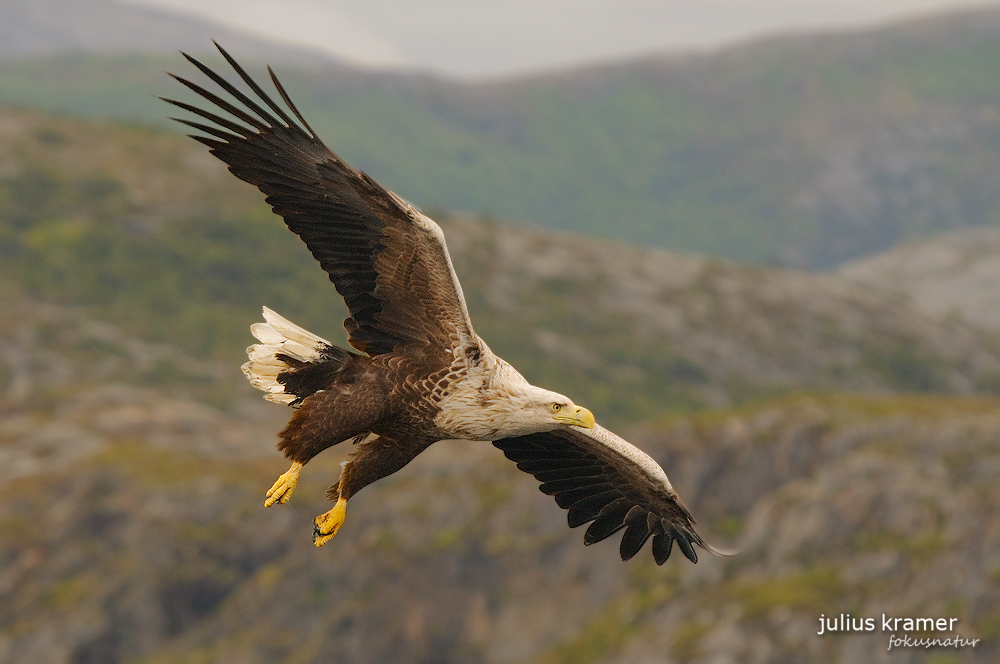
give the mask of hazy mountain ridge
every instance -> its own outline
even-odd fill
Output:
[[[165,10],[109,0],[0,0],[0,55],[19,58],[57,53],[174,53],[180,49],[198,53],[210,50],[213,39],[226,44],[235,54],[306,66],[330,63],[331,58],[321,53],[252,36],[241,31]]]
[[[249,189],[189,140],[155,131],[0,109],[0,277],[14,284],[0,286],[0,461],[11,470],[0,497],[0,660],[43,664],[219,662],[464,662],[536,664],[849,661],[858,662],[994,662],[1000,653],[999,483],[998,337],[959,318],[925,316],[909,299],[877,284],[622,245],[488,220],[446,216],[442,220],[478,333],[532,380],[569,393],[662,463],[710,542],[742,550],[735,558],[672,559],[656,568],[647,549],[626,565],[618,561],[616,538],[588,549],[551,499],[488,443],[441,442],[399,473],[359,494],[337,539],[319,551],[309,543],[312,517],[328,508],[322,493],[335,479],[344,444],[311,462],[291,503],[265,511],[262,494],[287,464],[270,446],[289,409],[265,403],[237,369],[262,303],[336,341],[342,316],[334,290],[306,251]],[[816,636],[819,617],[840,614],[957,617],[959,635],[983,639],[975,649],[885,652],[886,633]],[[742,403],[737,409],[707,410],[706,405]],[[825,392],[789,397],[804,387]]]
[[[478,332],[502,355],[529,366],[536,380],[551,383],[566,391],[593,383],[617,385],[608,407],[612,413],[643,419],[663,412],[664,405],[720,405],[797,388],[867,391],[908,390],[967,393],[992,389],[996,368],[996,339],[989,332],[978,332],[953,321],[930,321],[899,298],[833,278],[774,268],[750,267],[709,258],[624,246],[525,227],[453,221],[445,226]]]
[[[995,225],[1000,204],[995,173],[1000,172],[1000,104],[992,64],[1000,59],[998,10],[983,10],[857,34],[775,39],[711,55],[656,60],[520,80],[464,85],[423,76],[367,73],[340,67],[317,72],[278,66],[279,73],[313,125],[335,149],[404,196],[424,206],[468,210],[632,242],[692,250],[746,260],[823,268],[889,247],[906,238],[968,226]],[[144,59],[94,56],[0,63],[0,101],[159,122],[167,113],[152,95],[183,93],[161,71],[195,74],[179,57],[148,56]]]
[[[991,228],[968,230],[906,243],[878,255],[846,264],[838,270],[838,274],[864,287],[876,287],[912,301],[916,308],[936,319],[961,319],[977,327],[992,330],[1000,329],[1000,253],[1000,230]]]
[[[711,258],[638,248],[521,226],[448,216],[441,218],[478,334],[531,380],[570,393],[606,421],[642,420],[672,412],[741,402],[798,388],[880,391],[992,392],[1000,381],[1000,337],[953,321],[929,319],[895,296],[835,278],[776,268],[750,267]],[[343,303],[304,247],[262,203],[258,192],[234,179],[198,145],[177,136],[9,110],[0,114],[0,218],[0,274],[42,300],[81,305],[132,334],[175,346],[195,357],[223,358],[235,371],[251,338],[247,331],[265,305],[334,342],[343,343]]]

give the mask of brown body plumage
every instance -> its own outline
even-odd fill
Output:
[[[279,449],[292,461],[304,464],[326,448],[338,442],[373,435],[378,437],[363,444],[344,467],[337,484],[331,488],[331,496],[348,499],[365,486],[401,468],[429,445],[446,436],[432,422],[439,409],[432,401],[412,399],[412,381],[419,381],[421,377],[414,375],[414,367],[404,363],[387,361],[395,358],[390,356],[362,357],[352,355],[329,375],[321,390],[307,396],[280,435]]]
[[[656,563],[667,560],[674,540],[687,558],[697,561],[693,545],[706,546],[659,465],[640,450],[595,424],[592,414],[565,396],[533,386],[475,335],[440,227],[409,204],[345,163],[318,139],[271,72],[271,78],[291,114],[274,102],[224,50],[219,50],[257,97],[253,99],[192,57],[184,56],[236,100],[238,106],[185,79],[177,80],[234,118],[230,119],[182,102],[166,100],[211,122],[182,121],[208,135],[194,135],[238,177],[258,187],[286,225],[304,241],[347,304],[351,316],[344,323],[350,345],[363,354],[342,349],[265,309],[265,321],[251,328],[261,343],[248,349],[247,377],[271,400],[298,408],[281,434],[279,447],[293,464],[269,490],[266,505],[285,502],[292,495],[302,466],[329,446],[352,439],[357,445],[342,465],[342,474],[329,493],[336,506],[315,520],[315,543],[327,543],[344,521],[347,501],[365,486],[400,469],[431,444],[444,438],[489,441],[542,482],[541,489],[568,510],[571,528],[591,522],[584,543],[594,543],[625,527],[620,549],[623,560],[632,557],[651,536]]]

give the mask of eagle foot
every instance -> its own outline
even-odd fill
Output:
[[[297,462],[293,462],[289,470],[282,474],[275,482],[267,492],[264,506],[269,507],[276,503],[281,504],[287,503],[293,493],[298,481],[300,470],[304,464]]]
[[[327,512],[318,516],[314,520],[314,527],[313,542],[316,547],[321,547],[332,539],[336,534],[346,518],[346,514],[347,500],[342,497],[339,497],[334,507]]]

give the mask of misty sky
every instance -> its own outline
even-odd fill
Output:
[[[881,24],[903,18],[978,6],[1000,6],[1000,0],[507,0],[500,2],[481,0],[281,0],[119,0],[133,4],[167,8],[226,23],[257,34],[309,46],[361,64],[431,70],[442,74],[475,77],[531,72],[682,49],[719,47],[763,35],[810,29],[838,29]]]

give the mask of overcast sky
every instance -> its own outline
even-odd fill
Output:
[[[718,47],[764,35],[808,29],[840,29],[876,25],[904,18],[973,7],[1000,6],[1000,0],[503,0],[229,0],[119,0],[131,4],[161,7],[219,21],[254,33],[323,50],[344,59],[371,66],[422,69],[455,76],[476,77],[517,74],[677,50]]]

